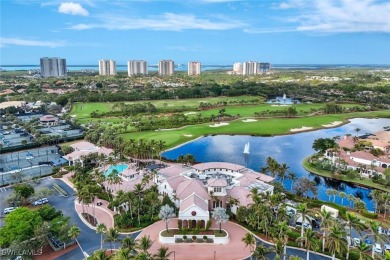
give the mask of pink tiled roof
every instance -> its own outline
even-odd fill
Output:
[[[350,148],[348,149],[350,149],[354,147],[355,143],[353,139],[355,138],[351,136],[343,136],[339,141],[338,143],[340,147]]]
[[[177,190],[178,185],[183,182],[188,180],[189,179],[184,177],[184,176],[178,175],[180,176],[175,176],[168,179],[167,180],[167,181],[169,185],[173,190]]]
[[[247,169],[249,170],[242,172],[245,178],[251,181],[259,180],[264,182],[268,183],[274,180],[275,179],[271,176],[270,176],[260,173]],[[241,177],[240,181],[242,179]]]
[[[238,171],[246,167],[237,164],[222,162],[208,162],[206,163],[202,163],[194,165],[192,167],[197,170],[202,171],[209,169],[215,169],[213,168],[220,169],[227,169],[235,171]]]
[[[378,161],[388,163],[390,163],[390,158],[387,156],[382,156],[378,158]]]
[[[97,147],[94,144],[87,141],[82,141],[69,145],[76,150],[89,150],[94,149]]]
[[[227,191],[228,195],[239,200],[239,205],[242,206],[248,206],[248,205],[253,203],[253,200],[249,197],[246,196],[251,193],[249,191],[247,188],[243,187],[236,186],[231,189]]]
[[[183,200],[181,201],[180,206],[180,212],[182,212],[194,205],[206,212],[208,211],[208,202],[207,202],[197,195],[198,194],[193,193]]]
[[[362,151],[355,151],[357,152],[352,152],[350,153],[350,157],[352,157],[368,160],[372,160],[370,161],[377,159],[377,157],[376,157],[372,154],[368,152]]]
[[[188,169],[183,167],[182,165],[176,164],[169,167],[161,169],[158,170],[158,173],[163,175],[168,178],[171,177],[179,175],[184,172],[187,171],[188,171]]]
[[[114,150],[103,147],[99,148],[98,148],[86,150],[76,150],[73,152],[64,156],[63,157],[69,161],[76,160],[80,158],[82,156],[86,156],[86,155],[94,153],[103,154],[107,156],[113,152],[113,151]]]
[[[202,198],[206,200],[209,198],[208,194],[204,185],[201,181],[195,179],[191,179],[180,183],[177,188],[176,191],[176,197],[179,199],[183,199],[187,197],[193,193],[195,193]]]
[[[225,179],[218,179],[212,178],[207,181],[207,182],[210,187],[226,187],[227,185],[227,183]]]

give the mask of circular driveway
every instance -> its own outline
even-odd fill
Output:
[[[222,224],[222,229],[226,230],[229,233],[230,239],[228,243],[223,245],[217,244],[191,243],[169,244],[162,244],[159,240],[159,235],[160,231],[165,230],[165,221],[159,221],[144,229],[137,238],[138,239],[145,235],[150,237],[153,242],[153,244],[149,252],[152,254],[156,253],[161,246],[169,247],[169,252],[176,252],[171,254],[169,259],[191,259],[195,260],[218,259],[222,260],[229,259],[229,260],[244,259],[250,255],[250,251],[249,247],[245,247],[245,245],[241,240],[247,232],[245,229],[236,224],[229,222]],[[169,228],[177,228],[177,219],[174,219],[169,222]],[[218,226],[213,223],[212,228],[218,228]]]

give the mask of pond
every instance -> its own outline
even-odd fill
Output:
[[[288,97],[284,96],[278,96],[274,98],[267,101],[266,103],[271,104],[282,104],[286,105],[295,104],[299,104],[300,102],[300,101],[296,99],[292,99]]]
[[[355,119],[351,119],[350,123],[336,128],[316,130],[316,131],[271,137],[237,136],[220,135],[203,137],[194,141],[165,152],[161,155],[169,159],[177,159],[179,155],[189,154],[193,154],[198,162],[210,162],[217,161],[234,163],[243,165],[256,171],[265,166],[267,157],[271,156],[280,163],[285,163],[290,167],[289,170],[296,173],[297,177],[307,177],[315,181],[318,185],[318,198],[322,200],[328,200],[326,193],[327,189],[332,188],[357,196],[365,201],[368,210],[374,210],[373,204],[369,196],[371,189],[361,188],[344,182],[332,180],[314,175],[305,170],[302,165],[303,159],[313,154],[314,150],[312,148],[313,141],[318,138],[330,138],[336,136],[342,136],[346,134],[356,135],[355,128],[361,128],[359,134],[373,133],[380,130],[390,125],[390,119],[366,119],[359,118]],[[286,179],[283,183],[286,189],[291,190],[291,181]],[[243,154],[244,148],[248,142],[250,145],[250,154]],[[336,203],[341,204],[341,198],[336,197]],[[348,199],[344,199],[343,205],[349,205]]]

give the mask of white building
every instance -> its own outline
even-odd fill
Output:
[[[116,62],[113,60],[100,60],[99,63],[99,75],[117,75],[116,66]]]
[[[205,224],[209,218],[209,212],[213,210],[217,207],[229,207],[234,214],[239,206],[247,206],[253,202],[249,195],[252,188],[258,188],[260,193],[273,193],[273,185],[267,184],[275,178],[259,173],[255,172],[240,165],[222,162],[198,163],[190,167],[179,165],[173,165],[169,167],[158,170],[154,182],[158,185],[159,193],[165,195],[169,196],[179,209],[179,219],[183,219],[183,226],[193,226],[196,221],[200,220]],[[232,197],[239,201],[237,205],[229,205],[229,197]]]
[[[52,58],[44,57],[40,59],[41,76],[44,77],[60,77],[67,76],[66,59],[58,58]]]
[[[128,76],[141,75],[147,75],[148,73],[147,62],[143,60],[132,60],[128,61]]]
[[[158,73],[160,76],[164,76],[171,75],[174,73],[174,62],[171,60],[160,60],[158,66]]]
[[[188,65],[188,74],[189,76],[196,75],[200,75],[201,71],[201,63],[199,62],[189,62]]]
[[[259,63],[257,62],[252,61],[248,61],[243,63],[243,75],[254,75],[258,74],[259,70]]]
[[[243,67],[242,63],[238,62],[237,62],[233,64],[233,74],[237,74],[241,75],[243,72]]]

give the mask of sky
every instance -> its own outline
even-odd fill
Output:
[[[199,61],[205,65],[228,65],[237,62],[251,61],[268,62],[275,64],[390,64],[390,0],[254,0],[250,1],[232,0],[169,0],[165,1],[149,0],[39,0],[0,0],[0,65],[39,64],[39,57],[57,57],[66,58],[69,65],[97,65],[99,59],[114,59],[119,64],[126,64],[127,60],[142,59],[153,65],[164,59],[170,59],[182,64],[191,61]]]

